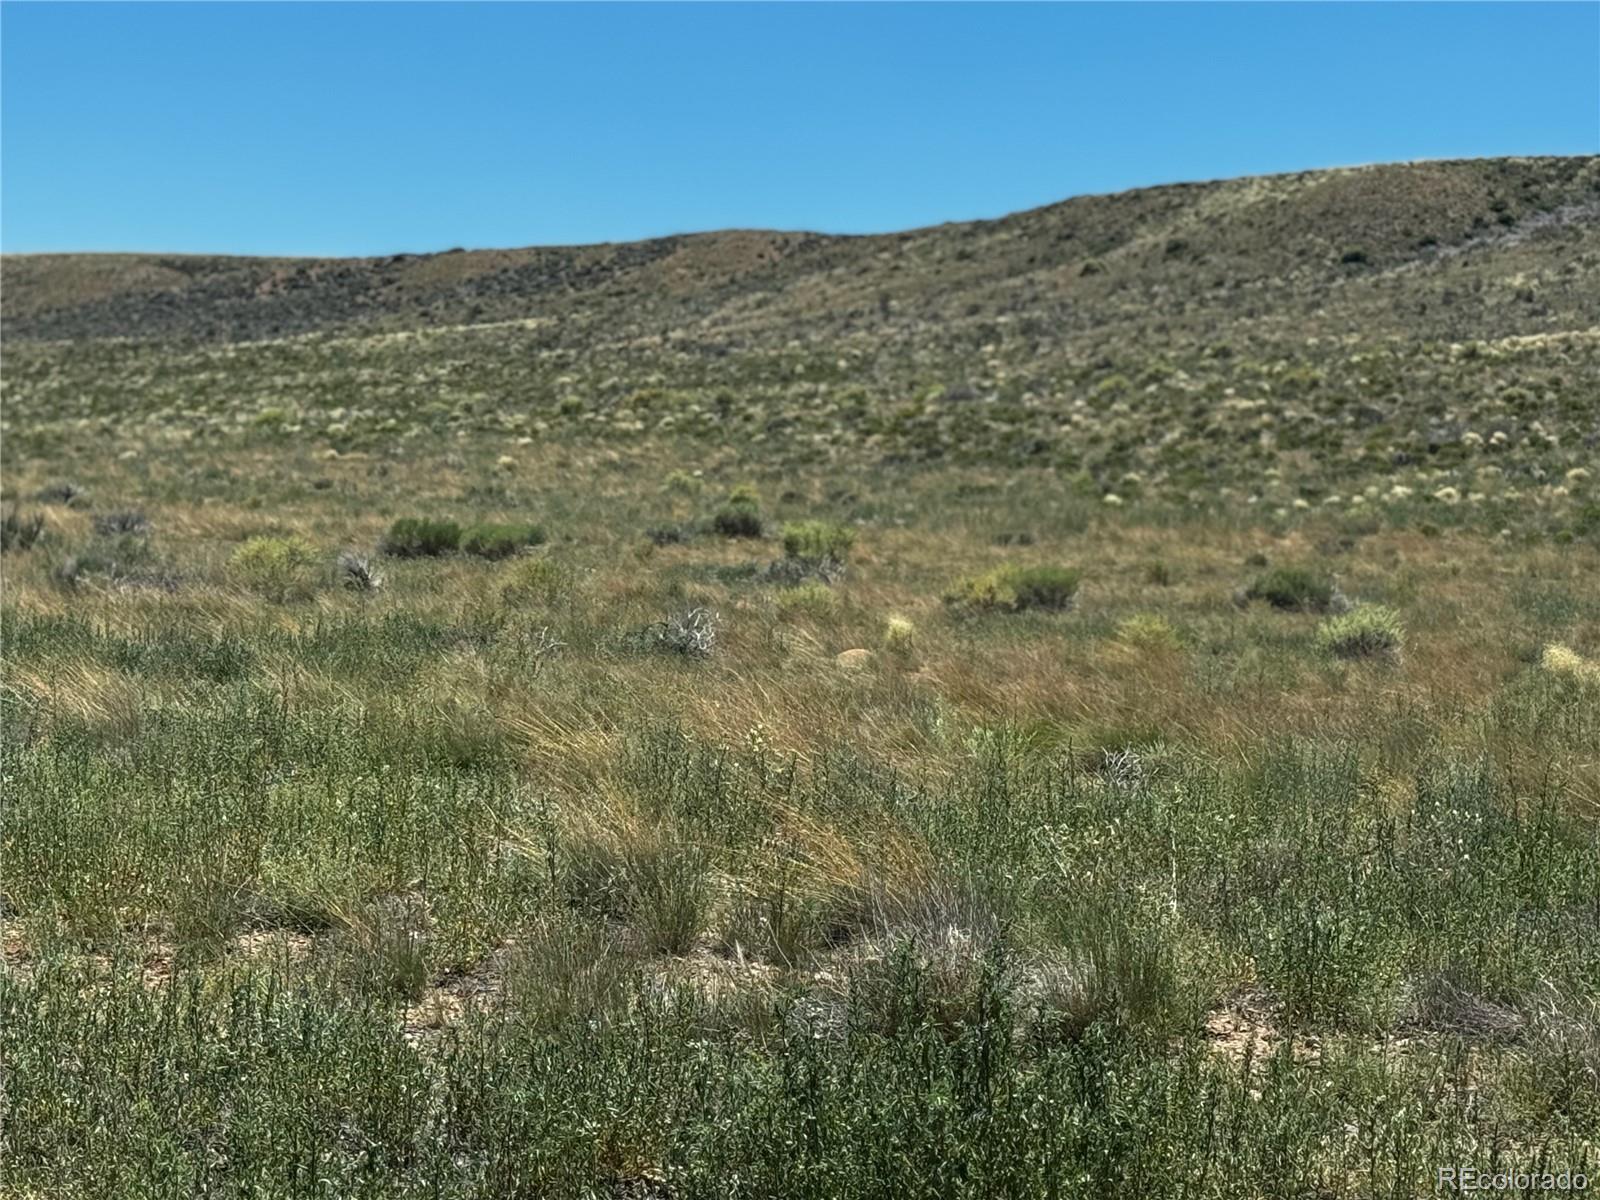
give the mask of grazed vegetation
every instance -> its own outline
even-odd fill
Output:
[[[1399,1196],[1433,1194],[1439,1165],[1600,1172],[1600,499],[1593,490],[1597,325],[1592,162],[1439,165],[1151,191],[885,240],[719,235],[735,264],[661,246],[437,256],[381,266],[411,281],[379,316],[357,302],[375,265],[6,260],[3,780],[0,1158],[10,1192],[53,1196]],[[989,310],[1036,287],[1029,254],[1086,289],[1060,327]],[[1287,334],[1266,314],[1320,271],[1323,315]],[[602,321],[626,271],[645,271],[635,325]],[[763,300],[763,275],[808,254],[827,264]],[[428,295],[484,306],[471,328],[445,328]],[[850,265],[890,246],[905,255],[869,278]],[[181,302],[140,308],[145,287],[175,287]],[[1418,314],[1431,287],[1459,298]]]

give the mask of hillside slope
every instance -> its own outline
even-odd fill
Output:
[[[328,260],[81,255],[4,259],[3,427],[9,456],[51,461],[68,447],[91,456],[188,442],[398,455],[473,439],[490,453],[569,437],[611,453],[660,443],[679,462],[747,461],[775,471],[803,463],[972,463],[1049,468],[1087,494],[1152,494],[1186,505],[1230,491],[1286,505],[1389,490],[1481,492],[1480,454],[1517,487],[1548,489],[1569,471],[1594,468],[1600,441],[1600,158],[1549,158],[1404,164],[1167,187],[1078,199],[1005,218],[868,238],[732,231],[617,245]]]
[[[1413,163],[1160,187],[1072,200],[1000,219],[865,237],[731,231],[598,246],[467,251],[344,260],[141,255],[13,255],[2,262],[5,336],[32,340],[125,337],[243,341],[325,331],[392,330],[548,317],[602,325],[611,336],[669,332],[702,338],[787,339],[803,328],[831,332],[1008,317],[1038,321],[1040,336],[1121,324],[1158,332],[1200,332],[1223,322],[1270,331],[1311,321],[1334,333],[1377,328],[1444,336],[1504,335],[1591,324],[1596,314],[1595,255],[1600,246],[1600,164],[1591,158],[1545,158]]]

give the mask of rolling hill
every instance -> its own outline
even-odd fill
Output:
[[[1412,163],[1159,187],[1076,199],[1007,217],[876,236],[730,231],[581,247],[459,251],[362,259],[237,258],[170,255],[35,255],[4,259],[3,326],[8,339],[151,338],[244,341],[318,332],[382,331],[542,318],[573,322],[577,339],[597,325],[613,337],[658,334],[739,344],[791,338],[798,331],[838,334],[865,328],[892,335],[941,339],[945,327],[1004,318],[1028,325],[1045,341],[1115,327],[1163,338],[1225,327],[1262,336],[1380,331],[1442,337],[1499,336],[1589,325],[1595,319],[1600,241],[1600,162],[1582,157]]]
[[[1592,460],[1600,435],[1600,163],[1590,156],[1410,163],[1163,187],[1076,199],[1004,218],[877,236],[727,231],[616,245],[451,252],[348,260],[112,255],[13,256],[3,259],[4,423],[11,453],[43,458],[92,434],[108,447],[217,436],[397,454],[404,439],[445,436],[545,440],[572,437],[619,450],[646,441],[689,442],[688,457],[751,456],[765,467],[838,460],[1020,464],[1062,471],[1088,494],[1143,490],[1185,503],[1229,485],[1255,492],[1271,477],[1312,503],[1353,487],[1442,486],[1396,472],[1459,468],[1487,444],[1508,476],[1536,483]]]

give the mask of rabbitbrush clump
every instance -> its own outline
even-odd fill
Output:
[[[1078,571],[1059,567],[1030,567],[1004,566],[981,574],[964,577],[956,582],[945,594],[945,603],[958,610],[1020,612],[1027,610],[1064,611],[1072,607],[1082,578]]]
[[[1316,641],[1318,648],[1325,653],[1344,659],[1379,658],[1394,660],[1399,658],[1404,642],[1404,632],[1399,615],[1392,609],[1378,604],[1360,604],[1349,612],[1329,618],[1318,627]]]

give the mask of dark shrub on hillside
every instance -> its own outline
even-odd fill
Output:
[[[692,530],[682,526],[672,525],[667,525],[648,528],[644,535],[649,542],[658,547],[663,546],[681,544],[689,541],[693,534]]]
[[[404,518],[394,522],[384,539],[381,548],[384,553],[396,557],[436,557],[456,550],[460,544],[462,533],[461,527],[454,521],[423,518]]]
[[[713,516],[712,527],[715,532],[726,538],[760,538],[764,529],[759,510],[756,506],[743,503],[730,503],[722,508]]]
[[[1058,610],[1070,608],[1080,584],[1080,573],[1072,569],[1056,567],[1036,567],[1023,569],[1015,576],[1013,584],[1016,592],[1018,609],[1035,608]]]
[[[6,551],[30,549],[44,532],[44,518],[39,513],[24,517],[14,512],[8,512],[0,521],[0,548]]]
[[[651,651],[697,658],[709,657],[715,647],[718,625],[717,615],[707,609],[698,607],[635,630],[627,640],[635,650],[643,652]]]
[[[993,544],[1000,546],[1032,546],[1037,540],[1035,534],[1026,530],[1017,530],[1015,531],[1003,531],[996,534],[993,539]]]
[[[95,532],[102,536],[144,536],[150,533],[150,523],[144,513],[136,510],[114,512],[96,517],[94,521]]]
[[[39,502],[75,506],[87,496],[87,490],[71,482],[60,482],[45,486],[34,495]]]
[[[340,554],[336,566],[337,576],[342,587],[347,590],[368,595],[382,588],[383,577],[367,557],[347,551]]]
[[[538,525],[502,523],[474,523],[461,532],[459,546],[462,551],[479,557],[496,560],[506,558],[528,547],[542,544],[546,540],[544,530]]]
[[[1264,600],[1275,608],[1294,611],[1304,610],[1323,611],[1329,607],[1334,595],[1334,585],[1330,578],[1303,568],[1279,567],[1261,574],[1244,593],[1249,600]]]

